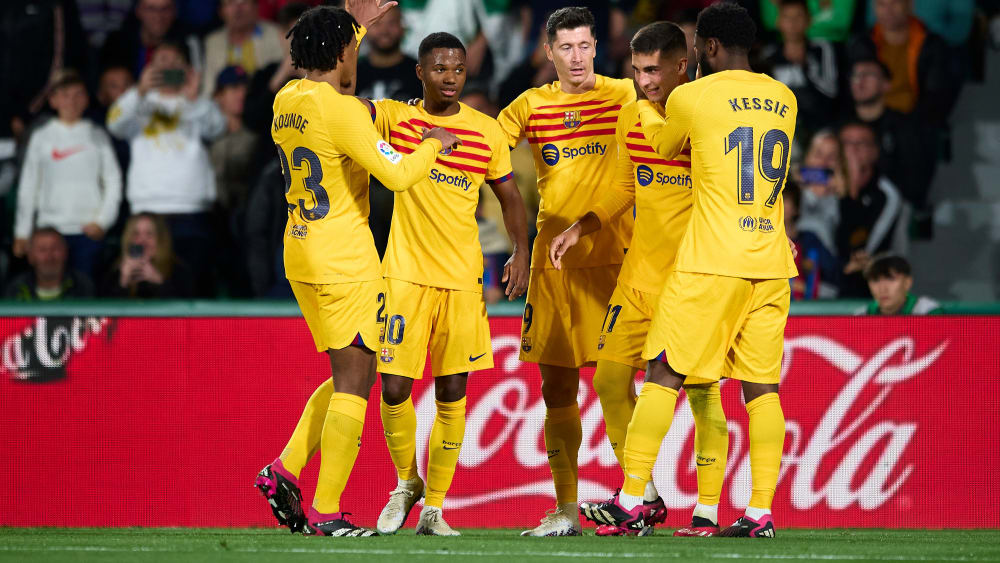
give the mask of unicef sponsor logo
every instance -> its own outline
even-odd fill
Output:
[[[742,216],[739,220],[739,226],[742,231],[749,232],[754,232],[757,228],[758,222],[757,218],[750,216]]]
[[[637,181],[639,185],[644,187],[649,185],[653,181],[654,175],[652,169],[645,165],[641,165],[636,168],[636,175]]]
[[[542,158],[545,163],[550,166],[553,166],[557,164],[559,160],[559,149],[555,145],[550,143],[543,146],[541,150]]]
[[[764,233],[771,233],[775,231],[773,224],[769,218],[761,217],[743,216],[739,218],[739,225],[740,229],[746,232],[752,232],[756,231]]]

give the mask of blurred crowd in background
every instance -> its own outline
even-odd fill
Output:
[[[291,65],[286,34],[302,12],[319,1],[257,0],[3,0],[0,9],[0,279],[4,298],[23,300],[104,297],[131,298],[270,298],[292,296],[282,270],[281,244],[286,215],[280,165],[269,134],[273,96],[287,81],[303,75]],[[964,85],[983,82],[985,52],[1000,48],[1000,0],[741,0],[758,21],[758,44],[751,56],[756,68],[787,84],[799,99],[799,120],[792,155],[793,179],[784,190],[786,230],[798,248],[800,276],[792,281],[794,300],[870,297],[865,274],[878,254],[906,255],[911,241],[933,239],[932,206],[927,196],[937,167],[963,147],[953,135],[952,112]],[[693,34],[698,11],[710,2],[703,0],[400,0],[400,6],[367,32],[358,66],[357,95],[409,100],[422,94],[414,69],[418,41],[431,32],[447,30],[466,44],[468,79],[462,102],[493,116],[523,91],[557,79],[541,45],[547,14],[564,5],[587,5],[597,19],[597,73],[631,77],[629,38],[642,25],[662,19],[678,23],[689,36],[689,74],[694,78]],[[510,250],[496,199],[484,189],[478,213],[488,302],[501,299],[500,272]],[[372,179],[370,224],[381,253],[390,229],[392,194]],[[532,216],[538,209],[531,149],[521,145],[513,151],[515,175]]]

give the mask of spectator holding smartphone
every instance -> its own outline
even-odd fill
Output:
[[[49,102],[58,115],[35,131],[29,141],[20,179],[15,220],[13,253],[20,257],[27,253],[29,236],[38,226],[52,227],[65,237],[65,243],[68,247],[70,268],[93,277],[103,248],[104,234],[117,218],[122,189],[121,173],[109,136],[102,129],[82,116],[88,104],[88,96],[82,77],[74,71],[67,70],[58,75],[51,88]]]
[[[169,234],[164,219],[151,213],[140,213],[129,218],[126,224],[122,238],[122,253],[114,268],[107,276],[102,285],[102,294],[109,297],[130,298],[190,298],[194,292],[190,270],[173,253]]]
[[[216,198],[215,176],[204,141],[212,141],[226,131],[226,119],[214,101],[199,97],[199,75],[191,68],[183,44],[164,43],[157,48],[149,65],[144,69],[136,86],[131,88],[114,103],[108,115],[108,127],[112,134],[130,141],[131,155],[126,196],[133,213],[149,212],[161,215],[166,222],[178,257],[199,274],[197,289],[199,297],[212,294],[211,272],[215,257],[212,223],[209,213]]]
[[[834,234],[840,219],[839,199],[846,191],[846,167],[842,147],[837,135],[831,130],[822,130],[814,135],[802,163],[796,174],[802,189],[798,226],[800,230],[814,233],[826,248],[835,248]]]

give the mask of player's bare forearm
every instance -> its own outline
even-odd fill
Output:
[[[586,236],[601,229],[602,225],[598,216],[591,210],[574,224],[579,225],[580,230],[579,232],[580,236]]]
[[[507,282],[507,287],[505,292],[509,299],[513,299],[521,295],[526,291],[530,269],[530,250],[528,244],[528,228],[524,203],[515,181],[512,178],[503,182],[490,185],[499,200],[506,230],[514,246],[513,254],[505,266],[503,280]]]
[[[549,245],[549,259],[555,269],[562,270],[562,265],[561,260],[567,251],[578,243],[581,237],[587,235],[600,229],[602,224],[597,214],[591,211],[587,213],[581,218],[561,233],[553,238]]]

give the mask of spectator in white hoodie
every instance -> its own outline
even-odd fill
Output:
[[[176,254],[198,275],[197,296],[207,296],[211,291],[211,266],[214,259],[212,225],[209,214],[216,197],[215,177],[204,142],[213,140],[225,132],[226,120],[214,101],[199,97],[199,75],[191,68],[184,45],[168,42],[160,45],[141,75],[137,86],[130,89],[115,102],[108,114],[108,127],[112,134],[130,140],[131,155],[126,194],[132,213],[150,212],[164,216],[171,234]]]
[[[58,115],[34,132],[29,141],[21,173],[17,203],[13,251],[16,256],[23,256],[27,250],[29,236],[37,227],[52,227],[64,236],[68,248],[70,268],[93,277],[103,249],[105,233],[117,218],[122,190],[121,174],[109,136],[103,129],[82,117],[88,104],[86,88],[80,75],[73,71],[64,71],[55,80],[48,101]]]

